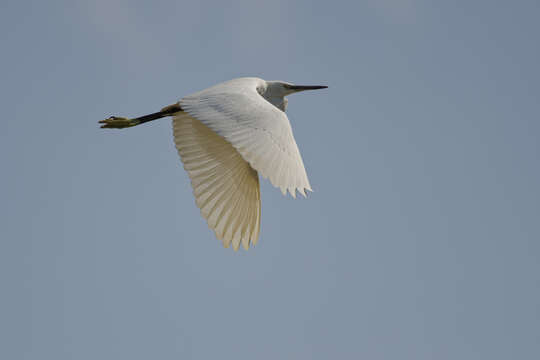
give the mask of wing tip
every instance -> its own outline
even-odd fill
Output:
[[[281,192],[286,197],[288,192],[295,200],[297,197],[296,191],[297,192],[303,196],[305,198],[307,198],[309,193],[314,191],[309,187],[299,187],[285,188],[285,191],[284,189],[280,187]]]

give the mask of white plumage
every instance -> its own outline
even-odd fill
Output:
[[[133,119],[112,117],[102,121],[104,127],[117,128],[128,127],[166,116],[173,116],[173,131],[176,147],[191,181],[196,202],[209,226],[226,247],[232,246],[236,251],[240,245],[247,249],[258,240],[261,210],[258,172],[286,195],[287,190],[294,198],[297,191],[305,196],[311,189],[301,156],[285,111],[287,103],[285,96],[299,91],[323,88],[327,86],[300,86],[282,82],[269,82],[256,78],[239,78],[222,83],[183,98],[176,104],[164,108],[161,112]]]
[[[242,157],[229,142],[211,130],[198,120],[185,113],[181,113],[173,118],[173,130],[176,147],[190,178],[196,203],[210,228],[214,230],[217,238],[223,241],[224,246],[228,247],[232,244],[234,249],[238,249],[241,243],[247,250],[250,243],[255,244],[258,239],[260,220],[260,202],[259,181],[257,173]]]
[[[260,91],[264,94],[266,81],[255,78],[239,78],[212,87],[184,98],[179,102],[182,109],[231,143],[247,162],[265,178],[269,179],[274,186],[279,187],[284,195],[288,189],[291,195],[296,196],[295,189],[305,196],[304,189],[311,190],[302,159],[286,114],[261,96]]]

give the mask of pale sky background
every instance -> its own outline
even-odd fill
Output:
[[[234,1],[7,1],[0,5],[2,129],[0,133],[0,359],[476,359],[540,359],[540,117],[540,3],[536,1]],[[155,111],[188,94],[241,75],[306,84],[327,84],[330,89],[290,96],[288,113],[315,193],[305,200],[286,198],[266,180],[262,182],[262,230],[258,246],[246,252],[224,249],[200,216],[174,145],[169,119],[122,131],[99,130],[97,121],[111,115],[135,116]]]

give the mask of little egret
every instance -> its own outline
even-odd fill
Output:
[[[327,86],[316,86],[296,85],[279,81],[267,81],[257,78],[238,78],[217,85],[185,97],[176,103],[165,107],[159,112],[131,119],[113,116],[100,122],[103,128],[127,128],[172,115],[174,142],[191,182],[196,203],[209,226],[226,247],[232,246],[236,251],[241,244],[247,251],[250,243],[256,244],[259,236],[261,207],[258,172],[286,195],[287,190],[294,198],[297,191],[305,196],[311,189],[302,159],[286,114],[287,100],[285,96],[301,91],[327,88]]]

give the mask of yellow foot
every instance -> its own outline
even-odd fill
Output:
[[[99,121],[100,124],[104,124],[100,127],[103,128],[116,128],[118,129],[130,127],[140,124],[138,122],[131,119],[121,117],[111,116],[110,118],[103,120]]]

